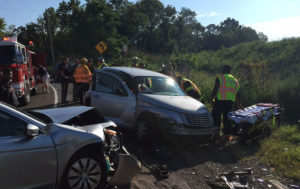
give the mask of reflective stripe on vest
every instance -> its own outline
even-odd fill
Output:
[[[74,75],[74,79],[76,83],[89,83],[91,81],[91,77],[92,75],[88,67],[87,66],[82,64],[83,65],[78,66],[75,71],[73,77]]]
[[[217,99],[220,100],[230,100],[234,102],[235,102],[236,96],[236,95],[238,92],[239,88],[239,84],[236,78],[230,74],[218,74],[218,76],[217,76],[219,80],[220,85],[217,94]]]
[[[181,80],[180,87],[186,92],[190,92],[188,91],[195,90],[199,95],[201,99],[201,93],[197,86],[196,87],[196,83],[195,85],[191,80],[184,78],[182,78],[182,82]],[[186,82],[188,82],[192,85],[186,88],[184,88],[183,84]]]

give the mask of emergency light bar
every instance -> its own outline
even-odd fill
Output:
[[[17,37],[3,37],[3,41],[17,42]]]

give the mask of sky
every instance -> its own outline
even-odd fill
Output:
[[[210,24],[214,24],[218,25],[228,17],[233,18],[238,21],[242,25],[249,26],[258,32],[262,32],[267,35],[270,41],[277,40],[289,37],[300,37],[300,0],[160,0],[165,6],[170,5],[175,7],[177,11],[180,11],[182,7],[189,8],[197,14],[197,19],[202,25],[206,26]],[[13,24],[17,26],[23,26],[30,22],[35,22],[38,17],[41,16],[45,9],[51,7],[57,8],[62,0],[0,0],[0,17],[4,18],[7,25]],[[136,0],[128,0],[132,2],[136,2]]]

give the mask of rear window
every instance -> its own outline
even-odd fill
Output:
[[[68,125],[81,126],[93,125],[94,124],[102,123],[106,122],[105,118],[95,109],[92,109],[69,120],[63,123],[64,124]]]
[[[0,65],[11,64],[15,63],[14,62],[15,56],[16,55],[15,51],[15,47],[13,46],[0,46]]]

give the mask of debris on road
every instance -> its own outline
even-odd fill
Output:
[[[287,189],[289,188],[283,185],[283,184],[276,180],[269,180],[270,183],[274,185],[277,189]]]
[[[248,189],[250,188],[249,183],[250,177],[252,177],[253,171],[250,169],[245,170],[247,171],[235,171],[227,172],[219,174],[221,176],[214,181],[212,181],[208,182],[211,188],[215,189],[216,188],[224,188],[237,189],[235,188],[244,189]]]

